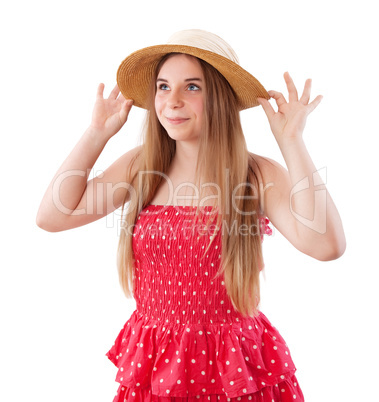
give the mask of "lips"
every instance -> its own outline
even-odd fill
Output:
[[[190,119],[186,118],[178,117],[172,118],[166,117],[167,121],[171,124],[176,125],[184,123]]]

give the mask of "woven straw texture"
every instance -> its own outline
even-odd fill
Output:
[[[121,64],[117,73],[117,82],[120,90],[124,97],[128,99],[133,99],[134,105],[146,109],[148,108],[148,94],[152,78],[157,65],[162,57],[167,54],[173,52],[189,54],[205,61],[214,67],[225,77],[232,87],[236,94],[239,104],[240,110],[260,105],[257,100],[258,97],[269,99],[270,97],[265,89],[257,79],[237,64],[227,58],[213,52],[190,46],[170,44],[168,45],[160,45],[148,47],[137,51],[128,56]]]

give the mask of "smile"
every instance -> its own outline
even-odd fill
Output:
[[[166,117],[167,120],[170,124],[177,125],[184,123],[190,119],[186,118],[170,118]]]

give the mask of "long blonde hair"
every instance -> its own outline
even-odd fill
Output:
[[[236,310],[244,316],[255,316],[260,298],[259,273],[263,265],[260,229],[260,217],[259,202],[260,194],[259,167],[253,158],[249,155],[240,120],[239,107],[233,90],[224,77],[214,68],[198,58],[206,81],[204,134],[200,136],[199,151],[195,176],[198,184],[202,179],[207,183],[213,183],[217,185],[220,202],[217,206],[217,224],[222,231],[222,249],[220,269],[217,275],[223,275],[227,292]],[[159,122],[154,109],[154,101],[156,89],[156,81],[159,71],[163,64],[172,53],[162,58],[156,69],[151,85],[150,98],[150,106],[146,116],[143,145],[141,151],[130,166],[130,173],[136,161],[137,168],[130,182],[134,189],[138,188],[134,198],[129,204],[124,217],[122,227],[126,228],[133,227],[141,210],[150,203],[163,179],[162,175],[152,174],[143,175],[143,180],[137,172],[158,172],[167,173],[175,153],[176,145]],[[132,243],[133,234],[126,230],[122,230],[120,235],[117,259],[120,283],[127,297],[133,297],[133,273],[134,258]],[[203,199],[206,191],[201,187],[199,200]],[[218,155],[211,159],[209,155]],[[122,212],[124,214],[125,201]]]

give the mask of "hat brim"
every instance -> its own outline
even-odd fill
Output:
[[[237,64],[227,58],[212,52],[191,46],[168,44],[166,45],[157,45],[141,49],[128,56],[120,65],[117,74],[117,81],[119,89],[125,98],[134,100],[134,105],[146,109],[148,108],[148,98],[151,81],[157,66],[162,57],[169,53],[182,53],[194,56],[205,61],[217,69],[226,79],[236,93],[240,109],[242,110],[260,105],[256,98],[262,98],[269,99],[270,97],[265,89],[257,79]]]

